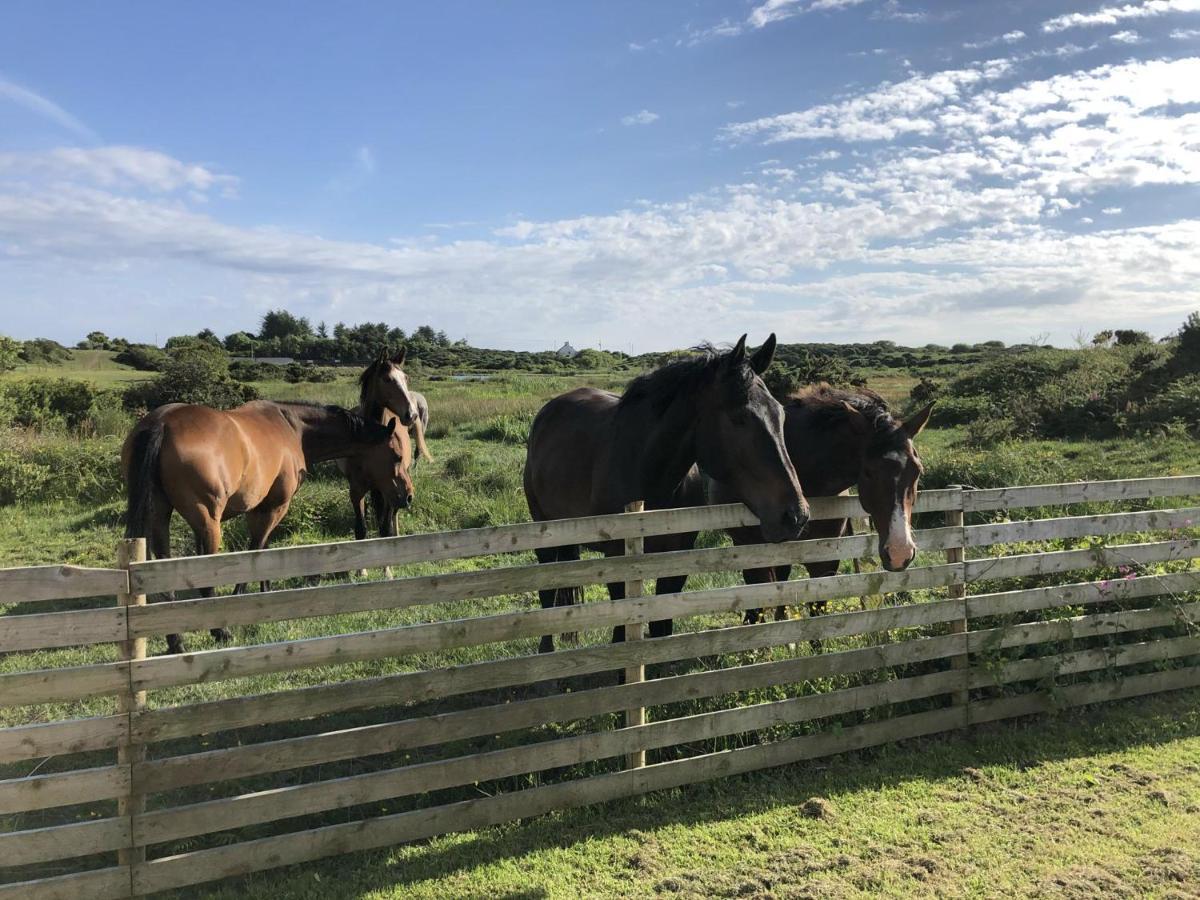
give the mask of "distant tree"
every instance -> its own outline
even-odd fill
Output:
[[[289,312],[281,309],[268,311],[264,316],[260,325],[259,339],[266,340],[294,337],[304,338],[312,336],[312,329],[307,319],[295,316]]]
[[[257,393],[252,386],[238,382],[230,377],[228,357],[223,349],[193,337],[191,343],[178,342],[172,350],[160,376],[152,381],[135,383],[125,390],[124,403],[128,409],[152,409],[165,403],[176,402],[200,404],[220,408],[230,408],[257,397]]]
[[[206,328],[197,333],[197,339],[213,345],[219,348],[223,347],[222,341],[211,329]]]
[[[950,352],[957,355],[967,353],[971,351],[971,346],[962,342],[951,345]]]
[[[1096,333],[1092,338],[1092,345],[1099,347],[1103,347],[1107,346],[1113,341],[1114,333],[1110,328]]]
[[[328,334],[326,323],[322,321],[318,323],[316,333],[318,338],[327,339],[329,335]]]
[[[224,346],[227,352],[236,355],[248,355],[254,352],[255,344],[255,340],[253,336],[244,331],[228,334],[224,340]]]
[[[1145,331],[1128,329],[1118,329],[1113,332],[1116,345],[1121,346],[1131,346],[1143,344],[1148,344],[1153,342],[1151,335]]]

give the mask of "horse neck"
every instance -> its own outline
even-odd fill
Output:
[[[298,435],[302,451],[307,465],[347,456],[357,445],[344,416],[321,407],[302,407],[295,410],[291,418]]]
[[[788,407],[787,448],[794,465],[803,492],[815,496],[832,496],[856,485],[861,475],[863,451],[868,438],[851,426],[848,420],[839,422],[835,428],[817,425],[809,411],[802,411],[799,417]]]
[[[646,399],[618,407],[616,426],[611,432],[614,445],[610,457],[609,485],[620,494],[620,501],[644,500],[650,503],[671,499],[696,462],[695,413],[693,405],[685,400],[675,400],[663,416],[655,413]]]

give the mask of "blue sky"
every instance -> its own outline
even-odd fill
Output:
[[[687,3],[397,3],[5,4],[0,24],[0,332],[74,340],[93,328],[142,340],[211,327],[222,333],[253,327],[265,309],[283,305],[320,322],[382,320],[410,328],[426,322],[477,344],[535,350],[571,343],[643,351],[776,330],[785,341],[890,339],[905,343],[1046,337],[1061,345],[1103,327],[1139,327],[1164,335],[1200,304],[1200,0],[925,2],[914,0],[704,0]]]

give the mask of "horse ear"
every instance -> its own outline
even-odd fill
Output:
[[[406,347],[402,346],[397,354],[391,358],[391,361],[394,365],[399,366],[403,365],[406,357]]]
[[[761,376],[771,364],[777,345],[776,336],[773,332],[760,348],[751,356],[750,363],[751,367],[755,373]]]
[[[376,356],[376,363],[381,364],[387,360],[388,350],[386,346],[380,346]]]
[[[740,365],[745,361],[746,355],[746,345],[747,335],[743,334],[730,353],[727,359],[728,363],[732,368]]]
[[[933,401],[921,410],[903,421],[900,425],[912,440],[924,429],[928,422],[934,405]]]
[[[863,433],[869,431],[870,425],[861,411],[847,401],[843,400],[842,404],[847,413],[847,420],[853,429],[858,432]]]

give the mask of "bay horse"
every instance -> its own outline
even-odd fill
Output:
[[[429,405],[424,395],[410,389],[407,376],[402,367],[406,357],[406,348],[402,348],[390,357],[387,350],[381,350],[378,356],[359,376],[360,394],[360,409],[369,415],[374,415],[373,410],[380,408],[391,411],[405,428],[411,429],[416,449],[416,459],[422,458],[433,461],[425,442],[425,434],[429,421]]]
[[[223,520],[246,515],[250,550],[264,549],[308,470],[317,462],[349,456],[358,458],[381,486],[398,462],[390,441],[395,429],[336,406],[259,400],[225,411],[199,405],[167,404],[148,413],[137,423],[123,444],[121,458],[127,489],[126,537],[146,537],[151,558],[170,557],[170,517],[177,510],[194,533],[198,554],[213,554],[220,550]],[[183,652],[182,635],[167,635],[169,653]],[[210,629],[217,641],[230,641],[230,633],[222,627]],[[201,588],[201,596],[213,597],[213,588]],[[235,587],[235,595],[245,590],[245,583]]]
[[[801,390],[784,401],[786,447],[806,496],[835,496],[857,485],[859,503],[872,520],[878,533],[878,554],[884,569],[895,573],[909,567],[917,552],[911,529],[912,510],[923,468],[913,442],[927,424],[932,411],[932,403],[902,421],[895,419],[881,396],[869,390],[845,391],[823,383]],[[801,539],[834,538],[852,534],[849,518],[810,520]],[[727,503],[739,500],[737,488],[711,477],[701,486],[706,503]],[[744,571],[746,584],[786,581],[790,576],[790,564]],[[764,537],[759,528],[730,529],[735,545],[761,543]],[[839,560],[803,563],[811,578],[837,574]],[[743,618],[748,625],[761,620],[761,610],[750,609]],[[812,613],[824,612],[827,601],[814,601],[810,606]],[[689,497],[696,499],[697,484],[688,485]],[[777,607],[776,619],[786,616],[784,607]]]
[[[385,483],[378,486],[362,460],[350,457],[338,461],[339,467],[348,478],[351,502],[355,517],[355,540],[367,538],[365,504],[369,495],[380,537],[396,536],[396,517],[399,510],[410,506],[413,500],[413,487],[409,471],[413,463],[413,446],[408,427],[394,429],[391,442],[399,460],[394,473],[385,473]],[[415,428],[418,447],[424,447],[424,424],[428,419],[428,406],[420,395],[409,390],[406,376],[401,369],[405,354],[403,349],[391,359],[384,350],[361,374],[359,380],[359,403],[355,411],[374,421],[385,425],[398,420],[402,426],[411,425]],[[400,479],[407,490],[388,493],[387,478]],[[430,458],[426,447],[424,457]]]
[[[719,352],[706,344],[698,355],[672,363],[634,379],[621,396],[591,388],[579,388],[548,401],[535,418],[530,429],[523,480],[531,517],[536,521],[622,512],[629,502],[643,499],[648,510],[680,506],[687,477],[698,464],[733,486],[762,522],[762,537],[773,542],[795,539],[808,520],[808,508],[783,443],[783,410],[760,379],[773,358],[776,342],[773,333],[757,352],[747,355],[745,334],[729,351]],[[676,549],[693,544],[696,534],[649,537],[644,541],[648,553]],[[543,608],[577,602],[579,588],[538,591]],[[580,559],[579,545],[537,549],[539,563]],[[679,591],[687,578],[659,578],[656,594]],[[609,541],[587,546],[610,556],[623,554],[622,541]],[[670,619],[650,623],[651,637],[670,635]],[[607,584],[612,600],[624,598],[624,583]],[[553,636],[544,635],[539,651],[553,651]],[[624,627],[614,628],[614,641],[624,638]]]

